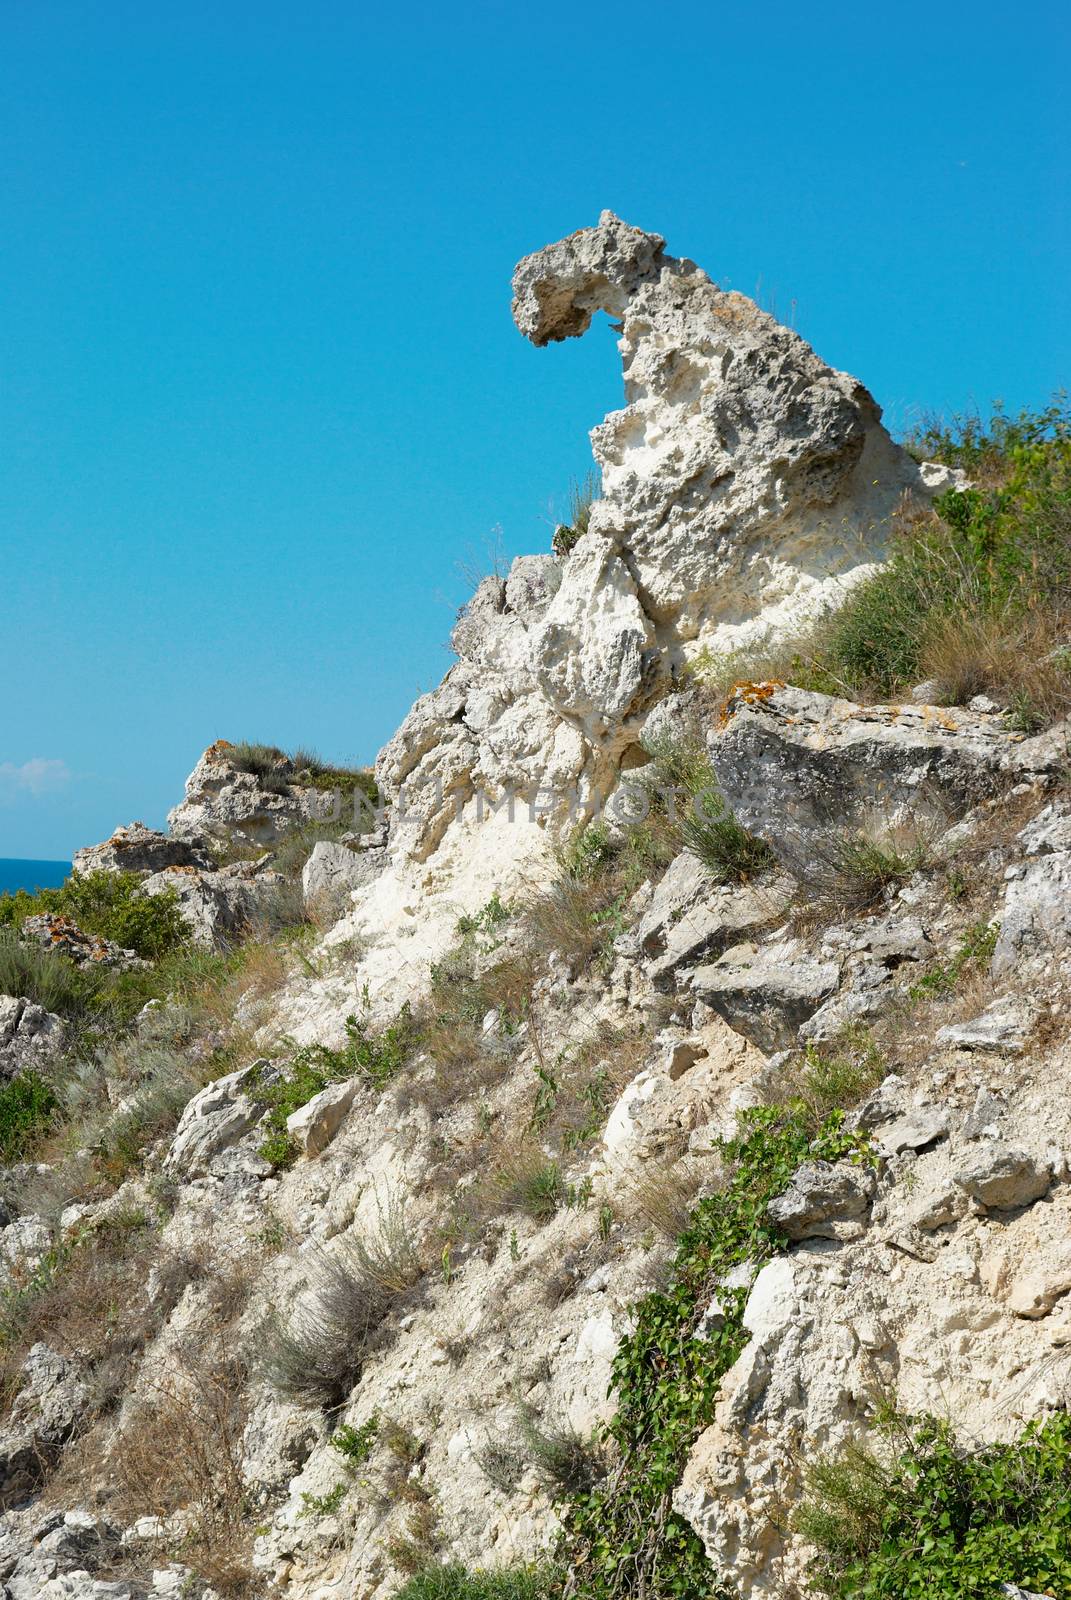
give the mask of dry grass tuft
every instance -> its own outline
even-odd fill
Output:
[[[215,1344],[193,1356],[187,1352],[147,1389],[117,1435],[109,1457],[118,1513],[129,1523],[148,1515],[166,1519],[180,1514],[182,1533],[164,1542],[172,1556],[188,1562],[226,1600],[244,1600],[254,1594],[249,1494],[242,1472],[246,1374],[239,1361]]]

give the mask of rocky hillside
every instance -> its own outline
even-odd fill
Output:
[[[627,402],[591,433],[603,490],[538,554],[483,582],[458,620],[447,678],[417,702],[370,772],[332,768],[308,753],[216,740],[197,764],[163,834],[134,822],[79,853],[64,888],[0,899],[0,1257],[5,1416],[0,1436],[1,1600],[340,1600],[551,1600],[722,1600],[736,1596],[1071,1596],[1071,1040],[1066,1019],[1071,947],[1070,437],[1063,413],[965,424],[896,445],[869,393],[773,319],[647,234],[607,214],[516,267],[513,316],[533,345],[582,334],[599,310],[616,320]]]

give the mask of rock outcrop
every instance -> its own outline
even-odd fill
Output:
[[[1028,740],[988,706],[864,705],[775,683],[742,683],[717,707],[680,679],[697,650],[725,655],[822,607],[880,562],[904,497],[923,503],[952,475],[917,465],[889,439],[870,394],[767,315],[609,212],[598,223],[524,259],[513,280],[516,325],[536,346],[583,333],[600,310],[617,320],[627,402],[591,435],[604,489],[578,539],[483,581],[453,631],[456,665],[411,711],[376,763],[386,812],[364,833],[292,761],[216,743],[200,759],[165,835],[133,824],[77,856],[76,871],[136,872],[141,895],[173,890],[200,950],[139,1014],[64,1061],[75,1025],[18,996],[0,1002],[0,1074],[47,1066],[66,1124],[37,1149],[14,1126],[0,1194],[0,1260],[17,1357],[1,1451],[0,1600],[138,1600],[168,1595],[217,1600],[207,1557],[256,1600],[392,1599],[407,1573],[444,1561],[481,1569],[539,1563],[571,1522],[560,1501],[597,1479],[610,1504],[647,1446],[617,1453],[598,1433],[626,1396],[680,1381],[650,1529],[673,1507],[710,1584],[757,1597],[806,1593],[811,1554],[794,1528],[808,1463],[873,1440],[877,1396],[909,1415],[947,1416],[969,1441],[1013,1441],[1028,1422],[1071,1408],[1071,1039],[1066,1031],[1071,815],[1061,798],[1067,728]],[[661,813],[646,834],[613,815],[561,852],[571,831],[684,732],[711,761],[735,827],[767,842],[735,873]],[[838,865],[837,838],[920,827],[927,846],[829,909],[816,891]],[[50,915],[26,922],[22,934],[77,961],[127,964],[128,955]],[[664,1320],[639,1379],[621,1350],[648,1313]],[[695,1238],[726,1219],[725,1271]],[[34,1497],[58,1460],[47,1506]]]

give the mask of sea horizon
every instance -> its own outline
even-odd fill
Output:
[[[70,860],[49,860],[29,858],[0,858],[0,893],[14,893],[21,888],[32,892],[40,888],[59,887],[71,872],[72,864]]]

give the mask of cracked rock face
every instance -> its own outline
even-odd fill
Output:
[[[538,346],[584,333],[600,309],[619,319],[627,405],[591,432],[604,492],[591,508],[588,529],[566,557],[521,557],[507,576],[486,578],[459,621],[451,641],[460,658],[439,689],[421,698],[379,758],[376,781],[404,815],[392,837],[395,860],[422,863],[437,851],[454,819],[469,819],[481,791],[493,801],[509,789],[609,793],[682,661],[698,647],[726,653],[823,604],[884,555],[894,510],[906,493],[927,501],[949,478],[942,468],[926,474],[887,436],[875,401],[857,381],[826,366],[802,339],[739,294],[722,292],[695,263],[666,254],[664,241],[605,212],[598,223],[522,259],[514,275],[513,315],[519,330]]]
[[[664,240],[604,212],[595,228],[586,228],[523,259],[515,271],[513,313],[519,330],[538,346],[584,333],[599,309],[618,319],[627,405],[593,430],[594,455],[603,472],[603,499],[593,507],[590,529],[620,548],[651,616],[683,641],[714,633],[712,648],[727,649],[759,634],[805,598],[816,603],[834,584],[883,556],[893,510],[904,492],[931,493],[927,479],[880,425],[880,409],[861,383],[828,367],[800,337],[738,293],[721,291],[695,263],[666,254]]]

